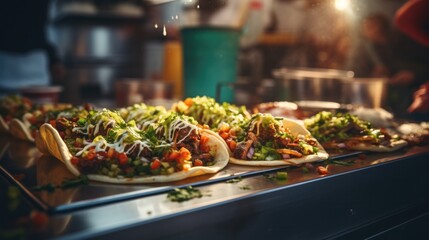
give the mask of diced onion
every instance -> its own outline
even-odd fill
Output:
[[[247,156],[248,159],[251,159],[253,157],[254,153],[254,148],[252,147],[250,148],[249,149],[249,150],[246,156]]]
[[[344,143],[340,143],[336,145],[340,148],[346,148],[346,145]]]

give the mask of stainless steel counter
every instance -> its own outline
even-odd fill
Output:
[[[324,162],[315,164],[328,167],[328,174],[321,176],[311,167],[308,172],[302,167],[273,168],[245,167],[230,165],[217,174],[198,177],[169,184],[142,184],[129,186],[106,184],[91,182],[87,185],[65,190],[59,189],[52,193],[46,192],[36,192],[29,190],[33,186],[50,182],[55,183],[70,176],[64,167],[55,159],[38,154],[35,159],[23,154],[21,159],[32,159],[31,164],[23,160],[17,161],[13,154],[18,151],[10,148],[25,145],[31,149],[31,145],[16,141],[2,141],[1,145],[7,147],[0,161],[0,166],[3,180],[18,185],[26,192],[25,196],[34,208],[49,212],[49,227],[38,236],[42,238],[79,239],[90,238],[110,238],[152,239],[165,238],[193,239],[203,237],[207,239],[254,239],[271,237],[293,239],[316,239],[336,237],[353,238],[364,238],[418,215],[429,211],[429,173],[427,175],[429,151],[428,146],[419,146],[411,147],[392,153],[381,154],[373,153],[357,154],[344,157],[339,154],[334,162]],[[167,192],[176,187],[190,186],[200,189],[203,197],[180,203],[167,200]],[[288,179],[281,181],[271,177],[278,171],[288,171]],[[240,176],[241,180],[233,184],[226,181]],[[16,176],[26,176],[16,181]]]

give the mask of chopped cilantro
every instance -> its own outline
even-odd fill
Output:
[[[32,190],[37,191],[43,191],[54,192],[56,187],[54,184],[48,183],[50,184],[40,185],[36,186],[32,188]]]
[[[226,183],[237,183],[242,181],[242,177],[240,175],[239,177],[227,180]]]
[[[338,113],[334,114],[330,112],[322,111],[310,118],[305,120],[304,123],[305,127],[310,131],[313,136],[321,142],[325,142],[333,140],[342,139],[346,139],[353,136],[360,135],[358,136],[366,135],[370,136],[375,139],[379,139],[379,132],[372,129],[371,124],[368,122],[360,119],[356,116],[352,115],[349,113]]]
[[[302,173],[304,173],[304,174],[309,172],[309,169],[306,167],[302,167]]]
[[[252,188],[248,185],[246,185],[238,187],[242,190],[249,190]]]
[[[347,162],[335,160],[328,161],[330,162],[328,163],[332,164],[344,166],[350,166],[354,164],[354,162]]]
[[[279,171],[273,174],[266,174],[264,175],[268,180],[273,181],[277,180],[278,181],[282,181],[287,180],[288,174],[286,171]]]
[[[77,122],[78,126],[83,127],[86,125],[87,120],[84,118],[79,118],[79,120]]]
[[[176,188],[168,192],[167,197],[170,201],[177,202],[182,202],[190,200],[196,198],[200,198],[203,196],[200,190],[196,189],[191,186],[187,186],[189,187],[180,188]]]
[[[280,172],[276,172],[276,176],[277,180],[287,180],[288,174],[287,172],[283,171],[278,171]]]

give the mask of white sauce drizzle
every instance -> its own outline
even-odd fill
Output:
[[[168,127],[167,131],[168,132],[163,134],[167,134],[166,137],[167,137],[167,141],[171,142],[174,141],[174,136],[176,132],[186,128],[189,127],[190,129],[186,135],[177,141],[177,143],[180,143],[186,139],[191,133],[191,132],[196,131],[198,132],[198,128],[197,126],[179,118],[173,120]],[[159,127],[156,131],[158,134],[162,129],[162,127]]]
[[[90,142],[86,142],[87,144],[82,150],[76,153],[76,157],[81,155],[91,147],[95,147],[95,152],[106,151],[108,147],[109,148],[113,148],[115,151],[120,153],[124,152],[125,148],[128,144],[123,142],[129,134],[126,132],[120,136],[118,140],[114,143],[108,143],[104,138],[100,137],[100,139],[96,141]],[[139,157],[142,152],[144,148],[146,148],[151,151],[153,151],[152,150],[148,142],[144,140],[135,140],[132,144],[130,148],[124,153],[129,154],[137,147],[138,147],[139,151],[136,157]]]
[[[100,126],[102,123],[104,128],[105,128],[111,124],[113,128],[116,124],[115,120],[110,118],[107,122],[105,122],[103,121],[103,117],[100,117],[100,118],[96,124],[95,124],[95,128],[93,134],[95,135],[99,132],[100,128]],[[89,130],[93,128],[94,128],[94,125],[90,124],[89,121],[90,120],[87,120],[87,124],[85,126],[81,127],[74,127],[71,132],[75,132],[80,133],[86,135],[88,135],[90,131]],[[102,110],[104,111],[97,112],[97,114],[93,117],[91,117],[95,119],[107,111]]]

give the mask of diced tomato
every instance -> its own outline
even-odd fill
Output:
[[[228,146],[232,152],[233,151],[234,151],[237,145],[236,141],[232,140],[230,141],[229,141]]]
[[[156,159],[151,163],[150,168],[153,170],[158,169],[161,165],[161,163],[159,159]]]
[[[98,153],[97,151],[97,155],[104,157],[104,158],[107,157],[107,152],[103,151],[99,151]]]
[[[200,145],[200,151],[205,153],[210,151],[210,149],[208,145]]]
[[[79,162],[79,158],[74,156],[71,158],[71,163],[76,166],[76,164],[77,166]]]
[[[92,149],[90,149],[86,155],[85,159],[86,158],[88,160],[93,160],[96,156],[96,154],[94,150]]]
[[[221,132],[219,135],[225,140],[229,137],[229,133],[227,132]]]
[[[203,161],[199,159],[195,159],[197,160],[194,160],[194,166],[203,166]]]
[[[55,128],[56,126],[56,120],[50,120],[49,123],[51,125],[53,125],[51,126]]]
[[[126,153],[122,152],[123,153],[119,153],[118,158],[119,164],[124,165],[128,163],[128,155],[127,157]]]
[[[225,124],[221,126],[219,130],[219,133],[225,132],[229,132],[230,128],[228,125]]]
[[[172,151],[166,154],[165,159],[167,161],[174,161],[179,159],[180,157],[180,152],[175,150],[172,150]]]
[[[191,98],[186,98],[184,101],[185,104],[189,107],[191,107],[193,104],[193,99]]]
[[[326,175],[328,173],[328,169],[327,168],[322,166],[318,166],[317,168],[317,172],[321,175]]]
[[[119,157],[119,153],[118,152],[114,150],[113,153],[112,157],[114,158],[118,158]]]
[[[208,144],[207,144],[209,140],[209,138],[207,136],[203,135],[201,135],[200,144],[199,146],[201,151],[206,152],[208,152],[210,150]]]
[[[183,163],[183,162],[191,159],[191,154],[189,150],[183,147],[178,151],[174,150],[166,154],[165,159],[165,160],[170,162],[172,161],[176,161],[179,163]]]
[[[205,135],[201,135],[200,141],[200,145],[204,145],[208,142],[209,138]]]
[[[180,152],[180,157],[178,161],[178,162],[183,163],[185,161],[186,161],[190,160],[192,156],[191,155],[190,151],[187,149],[183,147],[179,150]]]

